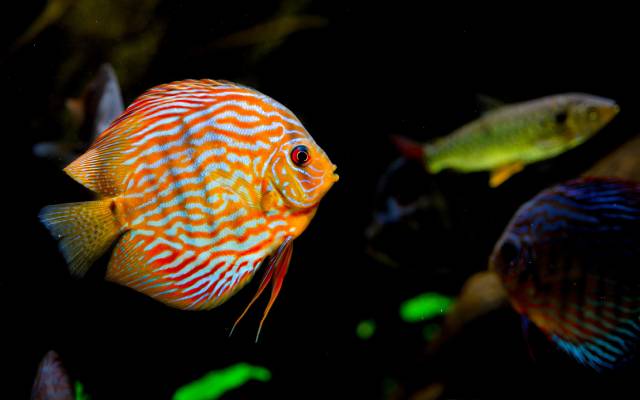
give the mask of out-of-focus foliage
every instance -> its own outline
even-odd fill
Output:
[[[255,380],[263,382],[269,381],[271,377],[270,371],[262,367],[258,367],[243,363],[239,363],[222,370],[212,371],[203,377],[178,389],[174,395],[172,400],[210,400],[217,399],[225,393],[231,390],[239,387],[251,380]]]

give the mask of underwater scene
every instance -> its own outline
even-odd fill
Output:
[[[5,99],[6,174],[5,265],[0,285],[3,318],[1,398],[50,400],[151,399],[196,400],[273,398],[442,399],[635,398],[640,367],[640,69],[634,25],[623,23],[620,10],[580,15],[574,10],[482,10],[493,18],[459,5],[448,13],[423,3],[291,0],[228,2],[151,0],[40,0],[13,4],[3,33],[0,61]]]

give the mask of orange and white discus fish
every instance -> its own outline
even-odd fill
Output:
[[[64,169],[73,179],[100,195],[100,200],[47,206],[40,212],[40,219],[56,238],[73,275],[83,276],[92,263],[117,240],[106,274],[107,279],[132,288],[173,307],[196,310],[211,309],[221,304],[248,283],[265,258],[270,256],[262,283],[246,311],[272,280],[273,288],[261,325],[279,292],[291,258],[293,240],[303,232],[313,217],[322,198],[338,178],[334,172],[336,168],[291,111],[276,101],[250,88],[224,81],[204,80],[186,80],[154,87],[138,98],[98,137],[89,150]]]

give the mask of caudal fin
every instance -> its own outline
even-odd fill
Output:
[[[390,139],[395,146],[402,155],[407,158],[413,160],[424,162],[425,154],[424,146],[420,143],[412,140],[403,136],[397,135],[391,135]]]
[[[73,275],[83,276],[94,261],[104,253],[109,246],[119,235],[121,231],[120,226],[112,210],[114,202],[112,198],[103,200],[53,205],[44,207],[39,214],[40,219],[50,232],[59,242],[59,247],[65,258]]]

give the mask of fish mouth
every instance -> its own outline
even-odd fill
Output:
[[[611,104],[601,108],[600,112],[602,116],[603,121],[606,123],[612,120],[620,111],[620,107],[615,103],[611,103]]]
[[[617,114],[620,110],[620,109],[619,105],[618,105],[614,103],[612,107],[613,111],[614,109],[614,114]]]

